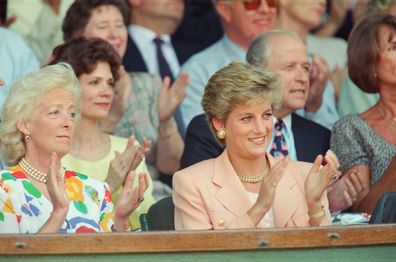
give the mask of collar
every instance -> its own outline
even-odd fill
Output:
[[[139,41],[149,42],[153,42],[151,41],[158,36],[154,31],[145,27],[138,25],[129,25],[128,29],[129,33],[134,40],[139,39]],[[169,35],[160,35],[159,37],[165,42],[163,43],[169,44],[171,39]]]

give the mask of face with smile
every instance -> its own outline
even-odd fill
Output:
[[[302,40],[292,36],[286,35],[274,36],[269,39],[269,54],[267,60],[267,66],[272,72],[280,74],[282,81],[282,87],[283,93],[280,112],[285,115],[293,112],[298,109],[304,108],[308,97],[309,87],[309,71],[310,67],[308,61],[306,48]]]
[[[91,15],[82,35],[88,38],[96,37],[100,38],[106,41],[112,45],[120,56],[120,58],[124,56],[126,50],[127,40],[127,29],[124,23],[123,17],[121,13],[117,7],[112,5],[102,5],[92,10]]]
[[[95,70],[88,74],[83,74],[79,77],[79,81],[82,92],[82,117],[96,121],[102,120],[108,116],[109,110],[113,99],[113,95],[114,81],[109,64],[106,62],[99,62]]]
[[[73,132],[75,114],[73,96],[70,92],[59,88],[56,88],[49,91],[41,98],[35,111],[30,119],[21,121],[18,125],[18,129],[25,135],[30,135],[31,139],[26,144],[27,149],[25,154],[40,155],[49,155],[55,151],[60,158],[68,153]]]
[[[213,119],[213,122],[216,130],[224,129],[226,133],[225,143],[230,154],[237,155],[241,158],[245,159],[262,157],[266,151],[271,137],[273,125],[272,110],[270,102],[263,102],[261,101],[253,104],[238,105],[231,111],[225,120]]]
[[[276,8],[268,5],[267,1],[262,0],[260,6],[255,10],[246,10],[243,1],[233,1],[229,2],[220,0],[218,1],[218,11],[225,25],[225,30],[228,36],[235,42],[246,47],[247,48],[251,40],[258,35],[272,29],[275,25],[276,13]]]

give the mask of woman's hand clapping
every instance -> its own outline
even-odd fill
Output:
[[[338,170],[340,165],[336,156],[330,149],[326,153],[324,158],[326,162],[326,165],[322,167],[321,164],[323,160],[323,156],[319,154],[316,158],[305,182],[305,191],[308,204],[309,203],[320,203],[323,194],[330,185],[333,184],[340,174]]]
[[[120,188],[124,181],[126,176],[130,170],[135,170],[144,157],[144,154],[148,147],[151,143],[147,140],[144,146],[145,147],[141,147],[134,145],[135,141],[135,137],[131,136],[128,141],[126,149],[120,154],[117,150],[115,153],[115,157],[110,163],[108,174],[106,181],[109,185],[112,192],[114,192]]]
[[[189,82],[189,78],[187,73],[181,73],[178,79],[176,79],[170,87],[170,78],[165,76],[162,87],[159,95],[158,104],[158,112],[159,120],[160,124],[168,121],[173,115],[177,108],[186,96],[185,89]]]
[[[140,173],[138,179],[138,186],[133,189],[133,184],[135,177],[135,171],[131,170],[128,174],[122,191],[119,197],[115,208],[114,225],[114,230],[121,232],[126,231],[129,226],[129,217],[132,212],[144,201],[144,194],[148,186],[148,178],[146,173]]]
[[[66,215],[69,208],[69,203],[70,201],[67,194],[66,190],[66,186],[64,174],[61,170],[61,166],[60,161],[56,153],[53,152],[51,156],[50,167],[49,165],[47,180],[46,184],[48,192],[52,202],[53,208],[53,212],[57,212],[60,211]]]

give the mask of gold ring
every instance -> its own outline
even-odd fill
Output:
[[[356,202],[357,198],[355,196],[353,199],[352,197],[352,201],[353,203]]]

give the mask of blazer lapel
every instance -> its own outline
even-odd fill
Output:
[[[251,207],[251,204],[245,191],[246,191],[241,182],[238,178],[236,173],[230,162],[228,157],[227,150],[223,150],[225,151],[215,160],[215,164],[213,173],[212,182],[220,187],[216,195],[217,200],[228,210],[232,213],[237,216],[246,211]]]
[[[294,172],[289,168],[286,168],[285,173],[279,182],[276,191],[276,193],[273,204],[273,210],[276,227],[284,227],[288,223],[298,207],[300,203],[304,200],[297,183],[293,175]],[[295,175],[299,175],[297,171]]]

